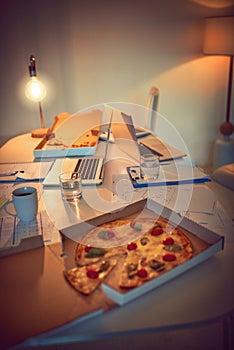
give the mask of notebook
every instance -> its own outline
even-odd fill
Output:
[[[109,123],[107,130],[107,136],[104,142],[104,153],[103,157],[88,157],[70,158],[60,159],[56,159],[51,170],[47,175],[43,183],[43,186],[59,186],[59,174],[63,172],[70,171],[78,172],[81,174],[82,184],[85,185],[99,185],[103,182],[104,174],[104,165],[106,161],[110,139],[110,127],[111,123],[112,115],[111,115]]]

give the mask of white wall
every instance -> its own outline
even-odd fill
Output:
[[[1,52],[0,58],[1,88],[0,100],[1,118],[0,138],[1,143],[10,137],[40,127],[37,105],[26,100],[24,93],[24,85],[28,78],[28,67],[30,54],[36,55],[38,76],[47,86],[48,94],[43,104],[47,127],[51,125],[55,115],[65,111],[72,113],[95,104],[113,101],[130,102],[145,105],[148,91],[152,85],[156,85],[160,90],[158,111],[176,127],[183,137],[192,156],[199,165],[210,164],[212,145],[217,136],[220,123],[224,120],[228,62],[226,57],[204,57],[202,53],[202,43],[204,18],[208,16],[220,16],[234,13],[234,7],[214,8],[200,5],[194,0],[120,0],[116,1],[106,0],[0,0],[0,12]],[[230,2],[234,0],[223,0],[218,3]]]

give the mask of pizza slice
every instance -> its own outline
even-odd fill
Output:
[[[132,288],[137,287],[150,280],[155,278],[161,274],[172,269],[190,259],[193,255],[193,251],[191,243],[187,237],[179,230],[175,228],[171,228],[171,231],[167,232],[160,223],[157,223],[154,228],[137,240],[128,244],[127,247],[127,256],[123,265],[119,281],[119,287],[124,288]]]
[[[85,295],[89,295],[101,284],[104,279],[110,272],[114,267],[116,265],[117,261],[113,259],[103,259],[98,262],[88,266],[77,267],[64,271],[64,275],[67,280],[73,288],[74,288],[79,292]]]

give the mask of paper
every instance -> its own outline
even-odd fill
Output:
[[[214,192],[206,186],[205,185],[201,185],[199,186],[198,186],[193,190],[192,195],[191,201],[189,207],[189,211],[192,212],[196,213],[213,214],[215,209],[217,198]]]
[[[19,246],[21,241],[25,239],[38,236],[42,236],[45,246],[53,243],[60,242],[60,235],[57,229],[50,220],[45,210],[38,213],[36,220],[28,223],[24,223],[17,218],[13,216],[6,216],[0,217],[0,250],[12,247],[16,247]]]
[[[4,163],[0,164],[0,182],[32,181],[44,179],[47,174],[53,163],[52,161],[48,162],[43,162],[21,163]]]
[[[160,165],[159,175],[158,179],[154,180],[147,181],[142,175],[140,171],[140,167],[127,167],[128,172],[134,188],[140,187],[157,186],[175,185],[197,183],[210,181],[209,177],[201,170],[199,168],[188,165],[181,165],[177,163],[172,163],[174,164]]]
[[[186,156],[186,153],[179,150],[167,144],[158,137],[152,135],[150,136],[145,138],[140,141],[142,144],[149,148],[153,151],[158,152],[156,153],[161,154],[160,159],[162,161],[170,160],[180,158]]]
[[[32,222],[29,224],[21,222],[18,218],[16,218],[13,216],[6,216],[1,218],[0,217],[1,226],[0,224],[1,230],[0,238],[1,236],[0,244],[0,248],[5,248],[9,247],[18,246],[20,243],[22,239],[36,236],[41,234],[40,220],[36,220]]]
[[[4,197],[0,197],[0,211],[1,209],[8,200],[8,199]]]

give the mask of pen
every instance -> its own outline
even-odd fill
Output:
[[[17,169],[17,171],[5,173],[0,174],[0,177],[11,176],[13,176],[17,174],[18,173],[24,173],[24,170],[20,170],[18,171]]]

